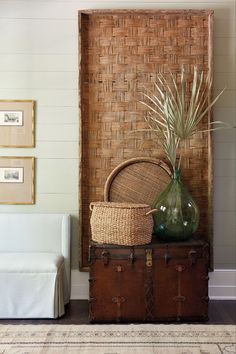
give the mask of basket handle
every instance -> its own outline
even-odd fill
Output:
[[[149,211],[146,213],[146,217],[147,216],[156,212],[157,210],[158,209],[153,209]]]
[[[93,202],[91,202],[89,206],[90,211],[94,210],[93,209],[93,206],[96,204]]]

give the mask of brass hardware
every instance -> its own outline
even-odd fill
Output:
[[[204,258],[207,265],[209,266],[210,255],[209,250],[209,245],[207,244],[206,243],[203,247],[203,258]]]
[[[185,270],[185,266],[181,265],[176,265],[175,268],[177,272],[183,272]]]
[[[117,297],[113,297],[112,300],[114,303],[120,304],[125,301],[125,298],[120,296],[115,296]]]
[[[204,296],[200,298],[202,299],[200,300],[207,302],[209,302],[209,297],[208,296]]]
[[[89,265],[93,265],[96,259],[95,252],[96,254],[95,248],[90,245],[89,247],[88,258],[88,263]]]
[[[180,295],[173,297],[173,300],[177,302],[183,302],[187,299],[185,298],[187,297]]]
[[[173,297],[173,300],[177,302],[177,317],[178,321],[181,317],[182,313],[182,304],[185,300],[186,298],[181,293],[182,277],[182,273],[185,269],[185,266],[180,264],[178,265],[176,265],[175,268],[178,273],[177,286],[177,296]]]
[[[121,265],[117,265],[116,267],[116,271],[119,272],[123,272],[124,270],[122,266]]]
[[[130,254],[129,259],[130,263],[133,264],[135,260],[134,253],[134,252],[133,250]]]
[[[188,254],[188,256],[190,263],[191,266],[196,263],[197,257],[197,252],[195,250],[191,250]]]
[[[125,300],[125,298],[121,296],[116,296],[118,297],[114,297],[112,298],[112,302],[113,302],[117,304],[117,322],[120,322],[121,318],[121,305]]]
[[[102,259],[104,265],[108,265],[109,261],[109,255],[110,255],[108,251],[103,251],[101,255],[101,259]]]
[[[167,266],[172,257],[170,255],[168,252],[166,252],[163,257],[166,264],[166,266]]]
[[[148,267],[152,267],[152,249],[146,249],[146,266]]]
[[[90,278],[89,279],[89,283],[95,282],[96,280],[96,278],[92,277]]]

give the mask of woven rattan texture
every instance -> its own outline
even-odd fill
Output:
[[[151,214],[145,215],[151,210],[149,206],[143,206],[138,203],[136,208],[134,203],[130,205],[127,203],[123,205],[116,203],[106,203],[104,204],[100,202],[98,203],[94,203],[92,207],[91,224],[92,240],[96,242],[103,243],[134,246],[134,245],[139,245],[151,243],[153,223],[153,219]]]
[[[192,70],[196,64],[203,70],[211,69],[212,37],[211,31],[212,15],[210,11],[195,10],[191,11],[123,11],[116,10],[112,11],[82,11],[79,15],[79,49],[81,54],[80,69],[81,142],[81,201],[81,269],[87,265],[90,231],[89,220],[90,216],[89,207],[89,202],[103,200],[103,190],[106,179],[112,170],[123,161],[130,158],[144,156],[149,157],[164,158],[162,151],[155,136],[148,132],[133,132],[147,127],[144,121],[145,107],[138,102],[143,86],[152,89],[155,81],[157,72],[167,73],[169,69],[173,72],[179,72],[181,64],[185,64],[187,69]],[[198,233],[207,239],[210,238],[209,225],[211,228],[211,167],[211,143],[209,134],[199,133],[181,148],[183,157],[182,168],[183,179],[195,198],[200,208],[201,216],[200,228]],[[201,127],[206,128],[208,118],[207,116]],[[189,83],[193,80],[190,73]]]
[[[134,158],[125,161],[116,167],[109,176],[106,182],[104,190],[104,201],[121,202],[142,203],[152,205],[157,197],[167,186],[171,179],[171,172],[167,164],[158,159],[144,158]]]

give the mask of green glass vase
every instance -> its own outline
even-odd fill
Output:
[[[162,241],[181,241],[189,239],[196,230],[197,230],[199,222],[199,210],[197,205],[181,181],[180,172],[178,169],[173,172],[172,178],[166,189],[161,194],[154,203],[153,207],[155,210],[153,214],[154,224],[153,234]]]

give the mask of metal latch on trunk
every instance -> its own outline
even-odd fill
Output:
[[[104,265],[108,265],[109,261],[109,255],[110,255],[108,251],[103,251],[101,255],[101,259]]]
[[[190,250],[188,254],[189,262],[190,262],[190,266],[194,265],[196,263],[197,259],[197,252],[194,250]]]
[[[146,249],[146,266],[148,267],[152,267],[152,249]]]
[[[164,255],[163,257],[166,265],[167,267],[169,262],[170,262],[171,258],[171,256],[168,252],[168,250]]]
[[[134,251],[132,250],[130,254],[129,259],[130,263],[133,264],[135,260]]]

